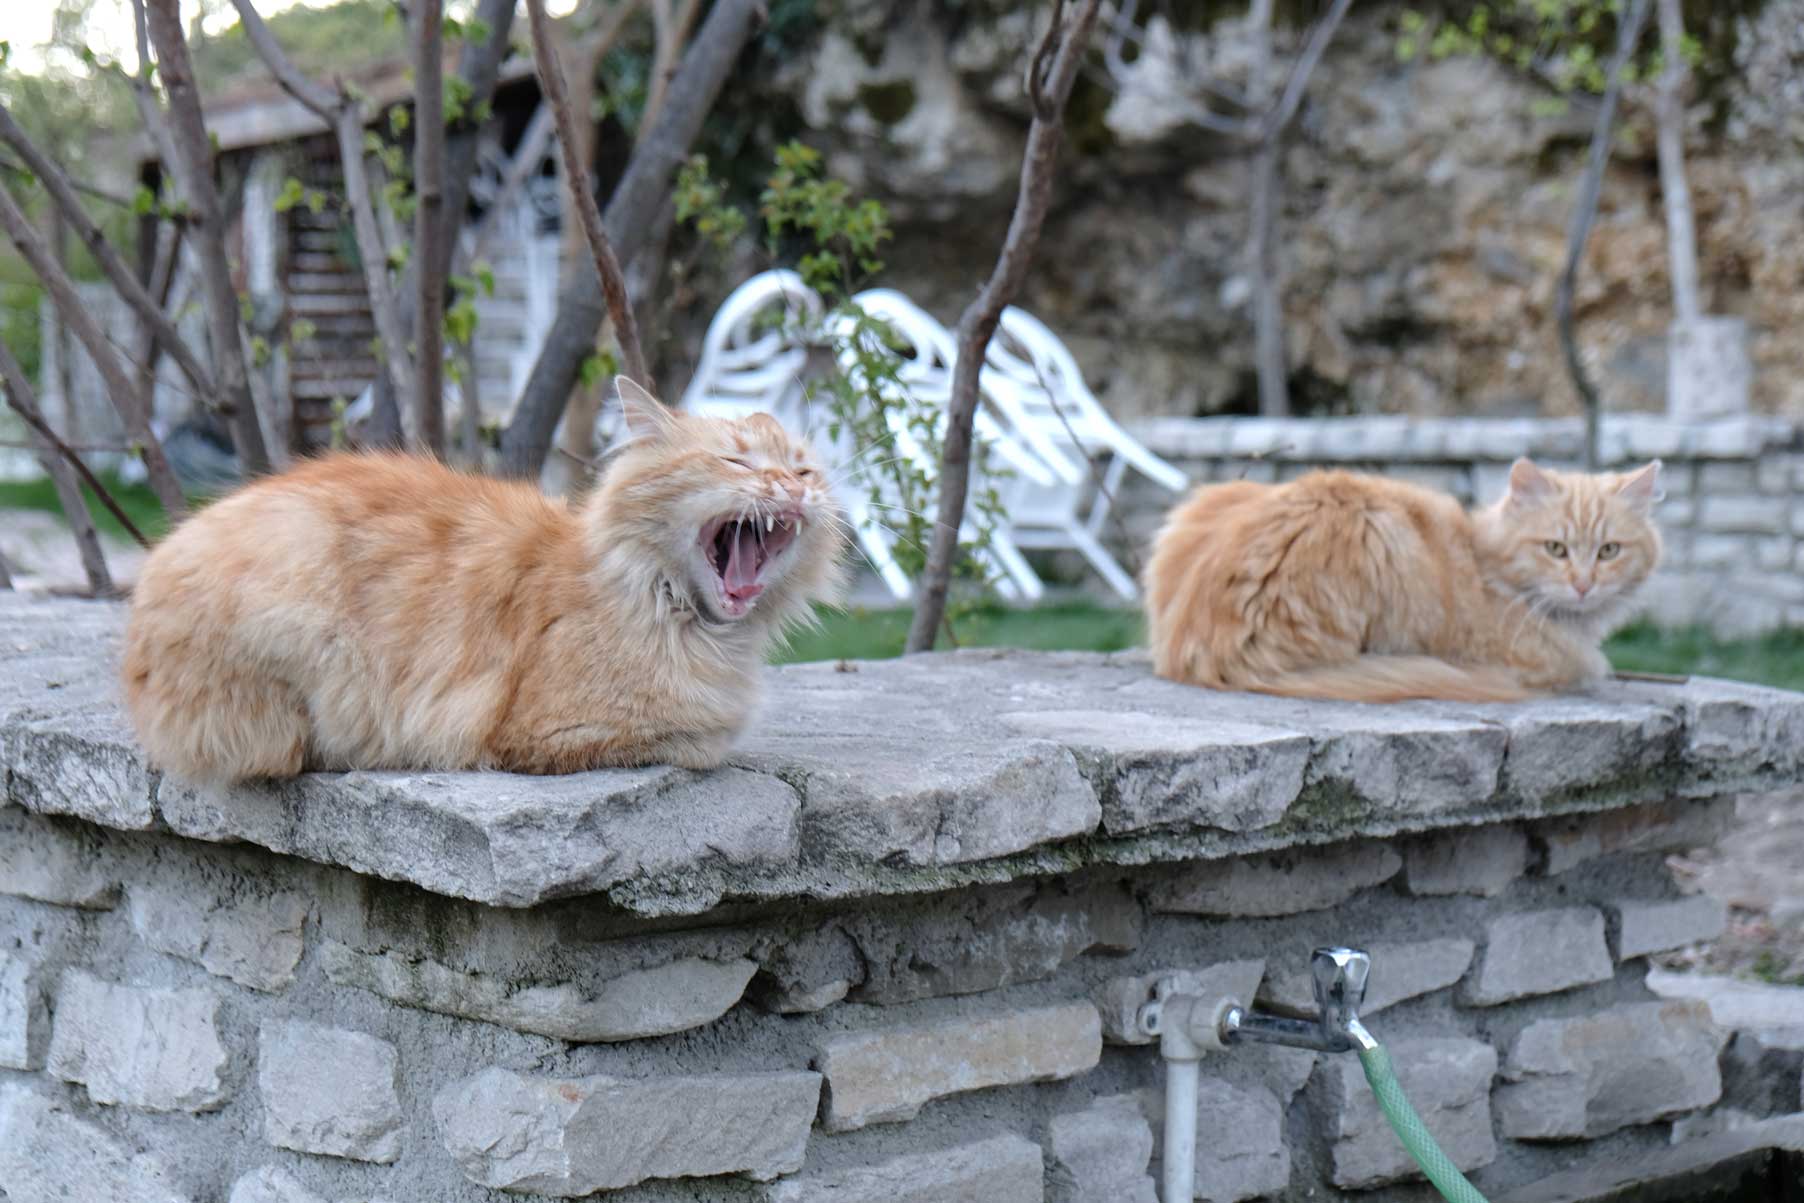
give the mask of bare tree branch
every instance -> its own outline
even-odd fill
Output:
[[[647,86],[647,97],[640,121],[641,134],[652,125],[661,109],[681,51],[699,14],[699,0],[676,0],[677,8],[672,12],[670,0],[652,0],[655,32],[655,48]]]
[[[293,64],[250,0],[232,0],[251,44],[284,91],[327,123],[334,133],[364,281],[388,379],[398,396],[415,396],[413,364],[403,323],[389,282],[387,249],[375,213],[367,170],[361,103],[346,90],[333,90],[309,78]]]
[[[675,169],[687,153],[763,11],[763,0],[715,0],[668,90],[664,108],[649,130],[643,133],[608,204],[604,228],[612,245],[635,247],[644,241],[659,215]],[[562,290],[556,316],[513,415],[502,435],[500,470],[514,476],[537,476],[584,360],[590,354],[606,308],[598,277],[582,272]]]
[[[1353,0],[1334,0],[1333,4],[1313,29],[1302,53],[1294,64],[1278,104],[1263,117],[1257,137],[1261,141],[1270,140],[1287,127],[1299,108],[1309,81]]]
[[[76,233],[113,286],[161,345],[176,361],[197,392],[216,408],[223,408],[224,399],[219,396],[212,377],[129,266],[107,240],[97,224],[89,218],[63,171],[36,147],[4,106],[0,103],[0,140],[12,147],[49,194],[62,217]]]
[[[1599,465],[1599,431],[1602,400],[1585,370],[1577,344],[1573,309],[1577,275],[1596,214],[1604,175],[1611,151],[1613,127],[1622,84],[1622,73],[1638,41],[1647,16],[1648,0],[1631,0],[1628,11],[1620,19],[1617,42],[1608,70],[1606,86],[1595,118],[1587,163],[1568,230],[1566,262],[1556,288],[1555,312],[1560,341],[1569,373],[1581,399],[1585,413],[1587,466],[1594,471]]]
[[[450,262],[468,200],[470,181],[476,173],[482,120],[495,91],[500,65],[510,52],[516,0],[479,0],[475,20],[490,31],[485,41],[466,43],[461,51],[457,73],[468,93],[465,115],[448,127],[445,145],[444,211],[455,219],[445,223],[446,248],[442,262]],[[372,445],[391,445],[400,440],[402,419],[397,398],[409,395],[404,390],[398,393],[386,373],[375,381],[373,411],[365,441]],[[396,307],[402,329],[412,328],[417,262],[412,255],[398,274]]]
[[[68,185],[74,192],[85,195],[109,205],[125,209],[136,209],[136,202],[132,199],[80,180],[68,178]],[[0,169],[6,170],[21,174],[35,174],[25,164],[0,155]]]
[[[247,478],[268,472],[270,464],[251,392],[239,335],[239,306],[225,243],[225,221],[214,179],[214,153],[205,125],[198,91],[180,19],[179,0],[146,0],[148,32],[157,52],[159,77],[168,101],[169,132],[176,158],[169,166],[179,178],[188,204],[197,218],[193,232],[203,288],[203,297],[218,386],[232,431],[241,471]]]
[[[8,405],[24,420],[34,436],[41,463],[50,479],[74,538],[91,591],[97,596],[108,596],[116,592],[96,530],[76,478],[77,471],[92,479],[92,475],[74,452],[66,447],[43,419],[27,377],[9,347],[0,342],[0,385],[4,386]],[[116,509],[116,504],[98,480],[93,481],[97,497]],[[127,519],[125,528],[135,531]]]
[[[957,328],[957,351],[942,451],[937,520],[905,649],[911,653],[931,650],[943,620],[966,507],[975,416],[979,400],[979,380],[987,349],[1002,315],[1026,276],[1051,199],[1056,164],[1063,137],[1063,113],[1097,16],[1101,0],[1080,0],[1067,22],[1062,1],[1055,10],[1053,22],[1029,72],[1028,87],[1035,113],[1027,138],[1015,207],[998,260],[979,294],[962,312]]]
[[[10,567],[4,555],[0,553],[0,591],[11,591],[15,588],[11,573]]]
[[[412,258],[415,262],[415,309],[413,326],[416,373],[415,399],[417,449],[443,459],[445,450],[443,321],[450,246],[445,236],[444,181],[445,126],[443,101],[442,34],[443,0],[419,0],[413,7],[415,34],[414,186],[416,206]]]
[[[72,282],[34,230],[9,190],[0,184],[0,231],[11,239],[34,274],[39,278],[62,320],[88,352],[130,437],[141,446],[151,486],[173,519],[185,513],[185,497],[149,424],[148,399],[129,377],[90,309],[82,302]]]
[[[553,45],[543,0],[526,0],[534,58],[543,96],[552,109],[567,187],[575,200],[576,209],[600,279],[600,285],[621,351],[624,374],[651,392],[653,388],[639,340],[637,326],[622,269],[603,224],[585,164],[585,158],[567,94],[563,72]]]

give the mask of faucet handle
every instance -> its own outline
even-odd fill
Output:
[[[1325,1036],[1332,1040],[1345,1035],[1363,1003],[1370,969],[1370,956],[1365,951],[1351,948],[1316,948],[1311,957],[1312,985],[1319,1019]]]

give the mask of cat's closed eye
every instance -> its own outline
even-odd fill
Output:
[[[1544,547],[1550,556],[1557,559],[1566,559],[1568,554],[1568,549],[1565,543],[1555,540],[1549,540],[1544,543]]]
[[[723,455],[722,459],[727,463],[749,471],[753,470],[752,464],[742,459]]]
[[[1606,542],[1600,546],[1598,553],[1598,560],[1609,560],[1615,558],[1621,551],[1621,545],[1615,542]]]

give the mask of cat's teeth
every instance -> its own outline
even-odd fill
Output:
[[[766,525],[766,530],[768,534],[774,529],[775,521],[774,515],[767,516]]]

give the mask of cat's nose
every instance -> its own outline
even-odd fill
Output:
[[[1573,585],[1574,590],[1581,599],[1590,591],[1593,586],[1593,582],[1587,581],[1575,581]]]

